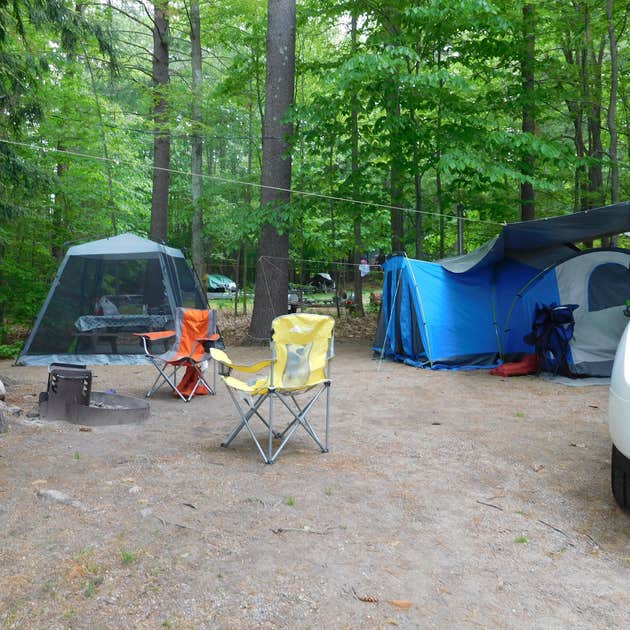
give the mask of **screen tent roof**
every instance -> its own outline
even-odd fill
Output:
[[[623,202],[599,208],[555,217],[507,224],[503,226],[501,233],[469,254],[439,261],[446,270],[456,273],[462,273],[497,263],[512,252],[516,254],[523,251],[542,250],[590,240],[600,237],[617,235],[630,230],[630,202]]]
[[[134,254],[135,257],[151,257],[161,252],[173,257],[178,257],[183,258],[182,252],[178,249],[170,247],[164,245],[129,233],[125,233],[120,235],[73,246],[68,249],[67,256],[105,256],[113,258],[119,257],[126,257],[130,254]]]

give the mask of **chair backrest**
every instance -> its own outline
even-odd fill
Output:
[[[203,345],[196,342],[197,339],[208,337],[216,332],[216,325],[217,315],[215,310],[205,310],[180,307],[176,308],[175,325],[176,339],[172,350],[182,355],[191,356],[197,360],[201,358],[205,352]],[[190,354],[194,351],[194,355]]]
[[[334,319],[329,316],[304,313],[279,316],[272,321],[271,349],[274,361],[271,384],[277,388],[301,389],[322,381],[328,378],[328,365],[334,354]]]

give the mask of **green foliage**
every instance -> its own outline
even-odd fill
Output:
[[[202,239],[207,267],[234,275],[247,250],[250,284],[254,284],[257,238],[266,221],[290,235],[290,254],[297,280],[314,271],[345,269],[355,250],[355,221],[360,220],[362,251],[390,252],[392,200],[404,209],[404,247],[416,254],[416,236],[425,259],[455,252],[456,243],[455,206],[465,206],[465,238],[468,251],[496,235],[502,222],[520,220],[520,184],[534,185],[537,217],[561,214],[602,199],[602,191],[589,189],[591,175],[599,169],[607,186],[610,170],[605,112],[610,94],[607,20],[603,3],[536,3],[533,95],[524,90],[521,69],[524,53],[522,5],[500,0],[395,0],[381,4],[370,1],[305,0],[298,5],[296,96],[291,118],[295,131],[291,144],[293,194],[289,204],[273,211],[260,205],[261,128],[264,106],[266,6],[257,0],[221,0],[201,5],[201,31],[204,60],[201,96],[191,92],[189,22],[185,5],[171,4],[171,77],[166,92],[171,140],[168,242],[190,252],[193,209],[190,186],[190,139],[193,132],[203,137]],[[151,66],[152,23],[141,3],[77,5],[65,0],[0,0],[0,91],[3,115],[0,119],[0,321],[30,325],[44,299],[62,255],[71,243],[130,231],[146,236],[150,222],[153,138]],[[617,109],[621,155],[628,155],[630,74],[621,71]],[[523,106],[535,110],[536,132],[522,132]],[[621,37],[629,8],[616,3],[614,25]],[[620,197],[630,194],[630,171],[622,162]],[[602,152],[589,154],[594,129],[602,133]],[[193,102],[201,108],[202,124],[192,123]],[[595,105],[601,105],[599,124],[589,130]],[[350,33],[350,14],[357,15],[355,38]],[[622,71],[627,64],[627,50],[619,46]],[[580,147],[576,133],[581,124],[586,145]],[[392,173],[398,173],[400,191],[392,187]],[[11,354],[13,340],[0,348],[0,352]],[[533,159],[533,172],[525,167]]]
[[[10,344],[4,345],[0,344],[0,359],[16,359],[22,347],[23,343],[21,341],[17,341]]]
[[[124,549],[120,549],[120,556],[121,560],[124,565],[130,565],[136,562],[138,558],[138,554]]]

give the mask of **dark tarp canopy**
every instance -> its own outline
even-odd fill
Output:
[[[518,252],[558,248],[574,243],[589,241],[599,237],[611,236],[630,231],[630,201],[617,204],[562,216],[508,224],[504,226],[500,234],[469,254],[440,261],[444,268],[454,273],[464,273],[470,270],[495,264],[507,256],[518,257]]]

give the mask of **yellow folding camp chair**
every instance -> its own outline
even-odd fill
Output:
[[[301,313],[280,316],[273,320],[271,338],[271,359],[251,365],[235,365],[224,351],[214,348],[210,350],[212,358],[218,362],[220,375],[240,415],[240,422],[221,446],[227,447],[243,428],[247,429],[264,461],[269,464],[273,463],[298,428],[302,426],[323,452],[328,452],[329,435],[330,391],[329,364],[334,354],[334,319],[329,316]],[[307,416],[324,391],[326,395],[325,424],[325,436],[323,444]],[[289,411],[289,421],[280,432],[274,430],[274,402],[276,398]],[[267,444],[265,450],[250,423],[254,416],[260,419],[267,428]],[[253,374],[267,369],[268,374],[247,383],[230,375],[231,370]],[[261,407],[267,399],[269,402],[268,418],[263,417]],[[274,448],[274,440],[280,441]]]

